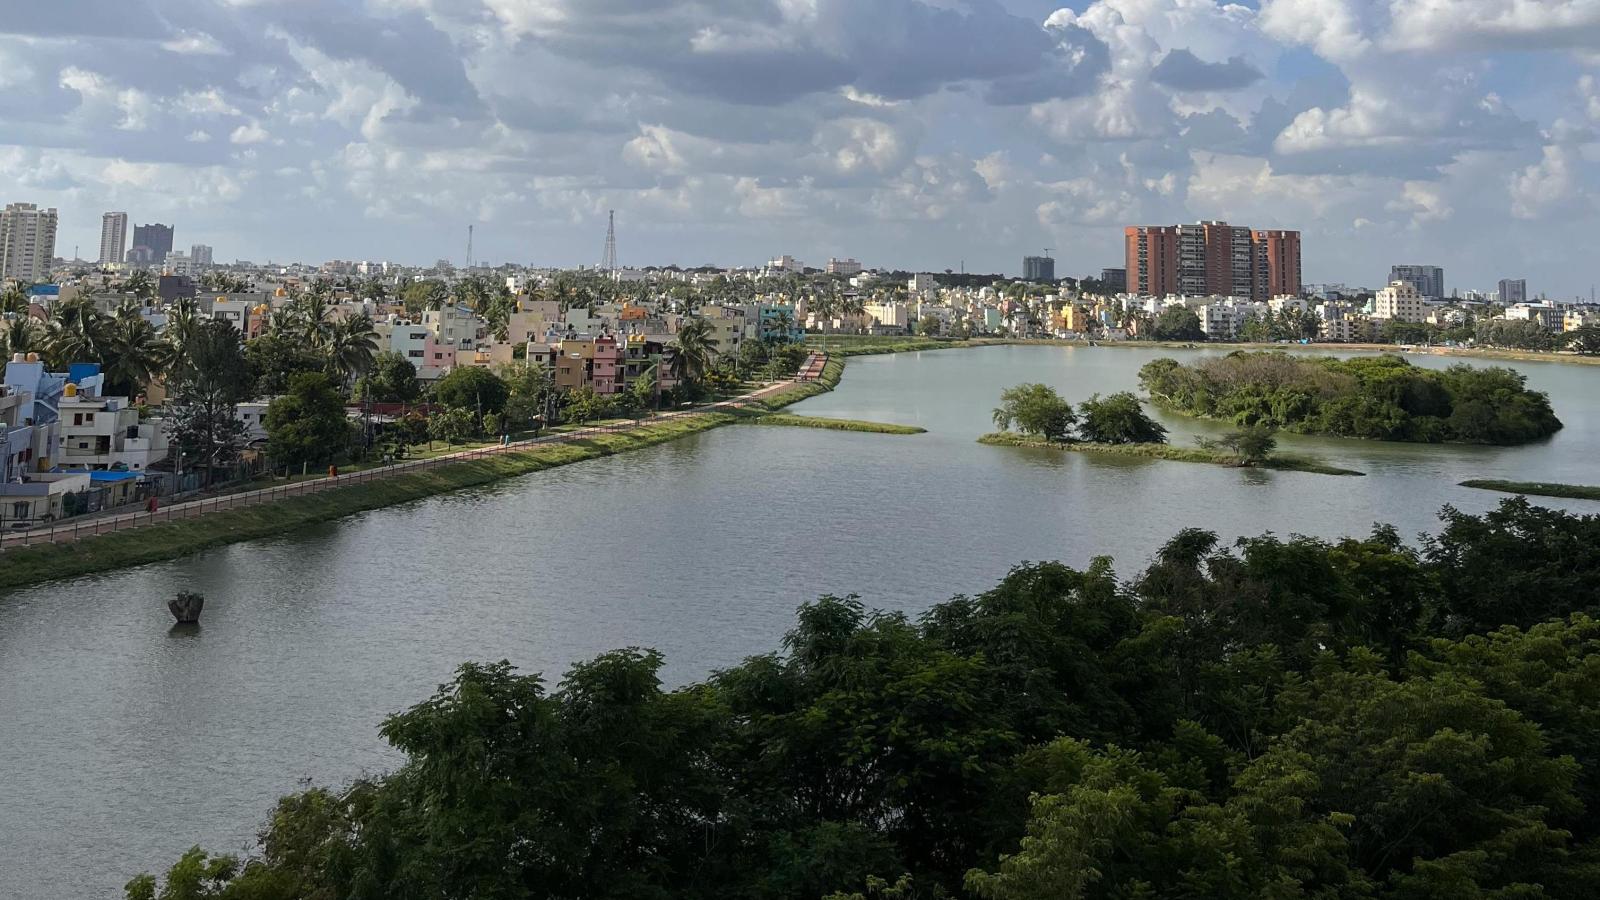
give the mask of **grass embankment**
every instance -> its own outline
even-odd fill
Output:
[[[740,420],[742,424],[815,428],[819,429],[903,435],[921,434],[926,433],[926,429],[920,427],[860,420],[844,419],[786,414],[769,414]]]
[[[1221,451],[1173,446],[1168,444],[1143,443],[1135,444],[1105,444],[1085,442],[1062,442],[1029,437],[1012,433],[998,432],[979,437],[978,442],[989,445],[1055,449],[1171,461],[1203,463],[1238,468],[1248,467],[1344,476],[1365,476],[1363,472],[1328,465],[1315,460],[1289,455],[1277,455],[1253,466],[1247,466],[1240,458]]]
[[[1507,493],[1570,499],[1595,500],[1600,502],[1600,487],[1551,483],[1524,482],[1490,479],[1480,479],[1461,482],[1461,486],[1477,489]]]
[[[722,413],[706,413],[645,425],[636,430],[550,444],[492,456],[443,464],[433,469],[397,475],[264,504],[211,513],[196,518],[140,527],[129,531],[84,538],[74,543],[10,549],[0,554],[0,586],[15,587],[175,558],[211,547],[270,536],[310,524],[560,466],[660,444],[733,422],[735,417]]]

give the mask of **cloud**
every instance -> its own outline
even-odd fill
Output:
[[[1261,71],[1240,56],[1231,57],[1225,63],[1208,63],[1201,60],[1188,50],[1180,48],[1169,52],[1152,70],[1151,77],[1156,82],[1181,91],[1223,91],[1241,89],[1264,78]]]
[[[258,122],[252,121],[234,129],[230,135],[230,142],[237,145],[246,145],[260,143],[269,139],[270,135]]]

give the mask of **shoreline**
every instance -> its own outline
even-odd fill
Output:
[[[1574,353],[1545,352],[1492,348],[1467,348],[1369,343],[1328,343],[1296,344],[1224,342],[1149,341],[1143,340],[1101,341],[1091,345],[1084,341],[1049,338],[1041,339],[982,337],[967,339],[925,338],[907,337],[894,344],[894,338],[874,338],[857,335],[828,335],[830,341],[845,341],[841,347],[823,347],[820,335],[807,335],[807,345],[817,349],[827,349],[830,355],[843,357],[999,346],[1052,346],[1088,349],[1106,348],[1167,350],[1200,349],[1326,353],[1331,352],[1384,353],[1405,356],[1426,356],[1595,366],[1600,364],[1600,356],[1586,356]],[[851,339],[863,343],[859,349],[849,347]],[[868,341],[883,342],[868,349]]]
[[[833,390],[843,375],[844,361],[831,356],[816,382],[795,382],[771,396],[752,398],[755,409],[732,412],[709,410],[643,422],[628,430],[542,444],[481,457],[451,461],[419,472],[403,473],[248,505],[60,542],[13,547],[0,551],[0,583],[4,591],[179,558],[216,547],[283,534],[298,528],[557,467],[646,448],[744,421],[753,421],[805,399]]]
[[[1082,453],[1110,455],[1153,460],[1207,464],[1238,469],[1258,469],[1276,471],[1290,471],[1350,477],[1365,477],[1366,473],[1334,466],[1315,460],[1292,455],[1271,457],[1259,465],[1243,465],[1238,458],[1225,453],[1197,448],[1176,447],[1169,444],[1103,444],[1084,442],[1065,442],[1029,438],[1006,432],[996,432],[979,437],[977,443],[993,446],[1005,446],[1035,449],[1053,449]]]
[[[1460,482],[1459,486],[1480,490],[1519,495],[1595,501],[1600,501],[1600,486],[1571,485],[1556,483],[1534,482],[1520,482],[1497,479],[1476,479]]]

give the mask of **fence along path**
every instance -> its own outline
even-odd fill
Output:
[[[407,461],[346,474],[316,478],[279,486],[172,504],[152,512],[129,512],[0,535],[0,551],[40,544],[68,543],[84,538],[200,516],[233,508],[262,505],[286,498],[317,493],[458,462],[524,450],[541,445],[572,441],[603,434],[627,432],[647,425],[708,412],[743,408],[788,387],[789,383],[778,383],[730,400],[686,410],[663,413],[649,419],[550,434],[507,444],[462,451],[422,460]]]

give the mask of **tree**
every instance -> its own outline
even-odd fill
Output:
[[[482,422],[473,410],[465,408],[448,408],[434,413],[427,418],[427,434],[430,440],[437,440],[452,444],[463,443],[480,432]]]
[[[77,362],[104,362],[111,337],[110,320],[92,303],[82,298],[56,304],[46,325],[45,343],[51,362],[59,369]]]
[[[702,318],[691,318],[680,324],[678,332],[672,344],[671,366],[675,378],[680,382],[696,384],[703,380],[711,368],[716,354],[710,343],[712,331],[710,323]]]
[[[357,399],[381,403],[415,403],[421,398],[421,389],[417,379],[415,366],[402,354],[392,351],[385,351],[376,356],[369,371],[358,380],[355,387],[355,395]]]
[[[1006,389],[1002,392],[1000,405],[993,410],[993,422],[1003,431],[1009,431],[1014,424],[1021,433],[1041,436],[1048,440],[1066,440],[1077,420],[1071,404],[1062,399],[1053,388],[1043,384],[1029,383]]]
[[[351,444],[351,426],[341,396],[326,374],[314,372],[293,375],[287,393],[271,401],[263,418],[268,437],[268,453],[275,464],[291,469],[304,466],[320,466],[333,462],[346,452]]]
[[[469,366],[458,366],[438,381],[434,393],[437,402],[446,407],[464,409],[476,415],[502,412],[510,395],[510,390],[506,382],[487,369]]]
[[[33,319],[26,317],[19,317],[5,322],[0,328],[0,349],[7,360],[15,353],[41,352],[43,348],[43,331]]]
[[[105,338],[104,372],[106,393],[112,395],[134,397],[164,369],[168,356],[166,345],[136,307],[125,307],[120,309],[107,326]]]
[[[1131,392],[1118,392],[1103,398],[1096,394],[1080,404],[1078,409],[1080,438],[1088,442],[1111,444],[1147,443],[1165,443],[1167,429],[1144,413],[1139,399]]]
[[[244,351],[249,369],[253,395],[259,397],[275,397],[288,393],[293,377],[306,372],[324,372],[327,367],[326,359],[299,339],[284,335],[268,333],[247,342]]]
[[[537,419],[551,415],[556,393],[553,373],[548,367],[523,362],[502,368],[501,376],[510,390],[504,410],[509,427],[531,428]]]
[[[355,378],[370,370],[378,351],[378,337],[371,319],[363,312],[359,315],[346,317],[331,324],[326,333],[325,346],[330,374],[341,387],[351,384]]]
[[[170,400],[169,433],[183,463],[205,471],[209,481],[214,469],[231,465],[244,445],[244,428],[237,416],[236,405],[250,396],[250,374],[241,345],[239,331],[226,321],[213,319],[196,326],[182,348],[181,361],[169,373]]]
[[[1600,355],[1600,325],[1583,325],[1565,335],[1566,345],[1575,352],[1584,355]]]
[[[1199,316],[1193,311],[1181,306],[1168,306],[1158,315],[1153,326],[1152,335],[1154,339],[1166,341],[1205,341],[1208,337],[1202,328]]]
[[[1248,426],[1226,434],[1214,441],[1203,441],[1201,445],[1226,450],[1239,459],[1242,464],[1249,466],[1259,466],[1270,458],[1277,445],[1276,430],[1269,426],[1257,424]]]

